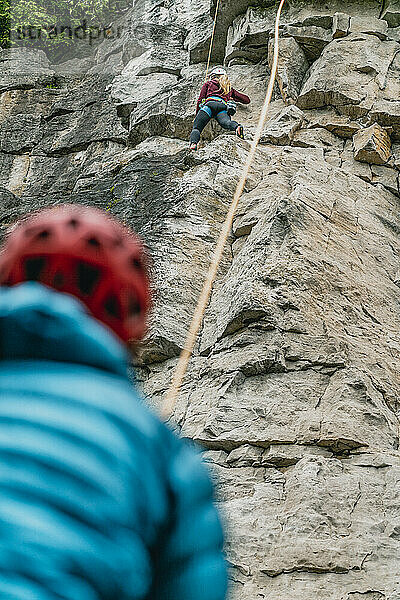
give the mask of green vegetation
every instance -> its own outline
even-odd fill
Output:
[[[9,47],[10,43],[9,39],[10,25],[10,15],[9,0],[0,0],[0,46],[3,48]]]

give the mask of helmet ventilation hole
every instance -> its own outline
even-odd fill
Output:
[[[77,228],[79,224],[76,218],[71,218],[68,223],[68,225],[72,228],[76,229]]]
[[[130,316],[135,316],[140,314],[141,312],[141,307],[138,301],[134,298],[130,297],[129,300],[128,311]]]
[[[100,248],[101,244],[97,238],[96,237],[92,237],[87,240],[88,245],[98,248]]]
[[[47,239],[50,235],[50,231],[45,229],[45,230],[40,231],[35,237],[37,238],[35,239]]]
[[[79,290],[85,295],[90,295],[93,291],[100,277],[100,270],[87,263],[81,262],[77,266],[77,285]]]
[[[31,258],[26,260],[24,265],[26,280],[33,281],[38,281],[45,266],[46,261],[44,257],[37,257]]]
[[[142,265],[139,259],[135,257],[132,257],[130,260],[131,266],[135,269],[139,271],[143,270],[142,269]]]
[[[108,315],[115,318],[121,318],[121,313],[119,304],[117,299],[116,296],[109,296],[106,300],[104,304],[104,308]]]

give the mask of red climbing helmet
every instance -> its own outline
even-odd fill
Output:
[[[0,256],[0,285],[11,286],[30,280],[38,281],[59,291],[76,296],[86,305],[93,316],[109,327],[124,341],[142,339],[146,330],[146,319],[150,305],[149,279],[144,248],[140,239],[127,228],[102,210],[76,205],[63,205],[38,212],[19,222],[8,235]]]

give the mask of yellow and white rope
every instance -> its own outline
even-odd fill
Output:
[[[281,13],[285,0],[281,0],[277,13],[275,24],[275,41],[272,68],[264,103],[259,120],[254,138],[231,204],[220,234],[204,284],[192,320],[186,340],[169,388],[167,392],[162,407],[161,412],[163,419],[169,419],[173,413],[183,380],[185,376],[195,343],[212,290],[213,285],[228,237],[230,233],[235,213],[243,191],[263,130],[272,96],[277,72],[279,52],[279,25]]]

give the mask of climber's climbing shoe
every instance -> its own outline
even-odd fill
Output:
[[[197,143],[191,143],[189,149],[193,151],[197,151],[198,146]]]
[[[236,134],[240,139],[244,139],[244,131],[243,126],[239,125],[236,129]]]

